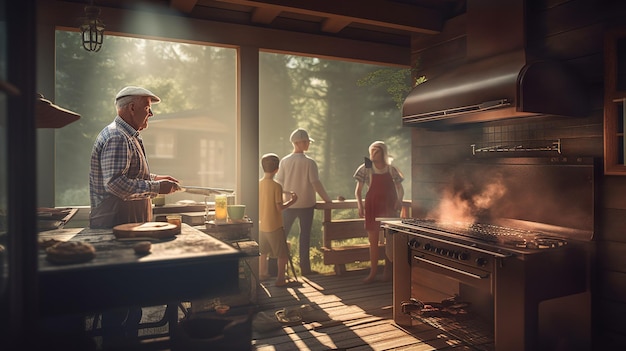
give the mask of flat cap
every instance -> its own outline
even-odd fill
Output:
[[[153,104],[161,102],[161,99],[153,93],[147,89],[141,87],[135,86],[126,86],[118,92],[115,98],[116,101],[123,97],[130,96],[146,96],[150,97]]]
[[[294,130],[290,136],[290,141],[293,143],[303,141],[308,141],[313,142],[314,140],[313,139],[309,137],[308,133],[305,129],[299,128],[295,130]]]

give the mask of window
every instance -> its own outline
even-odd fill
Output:
[[[363,163],[363,157],[369,156],[368,147],[373,141],[382,140],[389,145],[389,154],[394,158],[393,162],[404,174],[405,199],[409,199],[411,192],[410,176],[411,168],[411,128],[402,127],[400,105],[410,88],[410,70],[401,68],[272,53],[260,53],[260,156],[271,151],[282,157],[293,151],[289,140],[290,132],[299,127],[307,129],[314,140],[307,153],[317,161],[321,180],[328,194],[333,198],[340,196],[350,199],[354,198],[355,181],[352,177],[357,167]]]
[[[58,30],[56,34],[56,82],[55,103],[81,114],[80,120],[55,131],[55,206],[89,206],[88,174],[91,151],[96,135],[115,118],[114,96],[124,85],[141,85],[159,95],[163,101],[153,106],[155,116],[150,119],[148,128],[141,132],[152,173],[173,175],[187,185],[209,186],[234,189],[236,185],[237,115],[236,49],[107,35],[106,44],[99,53],[90,53],[80,48],[78,33]],[[316,141],[308,153],[318,161],[322,181],[331,196],[353,198],[354,187],[353,172],[368,154],[367,148],[374,140],[385,140],[395,163],[404,173],[407,179],[404,183],[406,198],[410,193],[410,128],[402,127],[399,105],[410,87],[410,73],[408,69],[272,53],[260,53],[260,138],[259,153],[274,152],[283,157],[292,150],[288,135],[297,127],[307,128]],[[195,196],[186,193],[176,193],[166,196],[166,203],[172,203]],[[195,195],[197,201],[205,201],[201,195]]]
[[[236,119],[236,49],[133,38],[108,35],[101,52],[91,54],[78,45],[80,33],[56,31],[56,82],[55,103],[81,114],[80,120],[55,131],[55,206],[89,206],[89,178],[90,156],[93,143],[100,130],[113,121],[115,115],[114,96],[124,85],[144,86],[162,98],[162,102],[152,106],[155,115],[149,121],[149,127],[141,133],[152,173],[171,175],[187,185],[235,188]],[[202,196],[183,193],[166,195],[166,203],[196,197],[195,201],[204,201]]]

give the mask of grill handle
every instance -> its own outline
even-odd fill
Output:
[[[413,258],[419,261],[437,266],[438,267],[458,273],[475,279],[485,279],[489,277],[489,273],[483,274],[485,275],[480,275],[464,271],[464,270],[457,269],[446,265],[436,262],[417,256],[414,255]]]

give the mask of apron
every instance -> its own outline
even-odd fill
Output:
[[[380,229],[380,222],[374,220],[377,217],[396,217],[396,212],[394,208],[397,201],[397,194],[394,182],[390,172],[391,166],[389,166],[389,171],[382,174],[376,174],[372,171],[370,184],[365,199],[365,230],[373,230]]]
[[[94,229],[103,228],[112,228],[119,224],[132,223],[140,223],[152,221],[152,208],[150,198],[137,200],[125,201],[112,195],[107,198],[96,208],[91,211],[90,218],[90,228]]]
[[[151,199],[149,198],[125,201],[117,196],[111,195],[104,200],[99,206],[91,211],[90,216],[90,228],[112,228],[117,225],[128,223],[141,223],[151,221],[153,217]],[[150,173],[143,145],[141,141],[133,138],[132,141],[141,153],[139,174],[135,175],[129,174],[129,176],[140,179],[150,179]]]

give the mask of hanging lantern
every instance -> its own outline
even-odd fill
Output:
[[[99,17],[100,13],[100,8],[93,6],[86,6],[84,10],[86,16],[79,28],[82,34],[82,45],[85,50],[93,52],[98,52],[102,47],[105,25]]]

